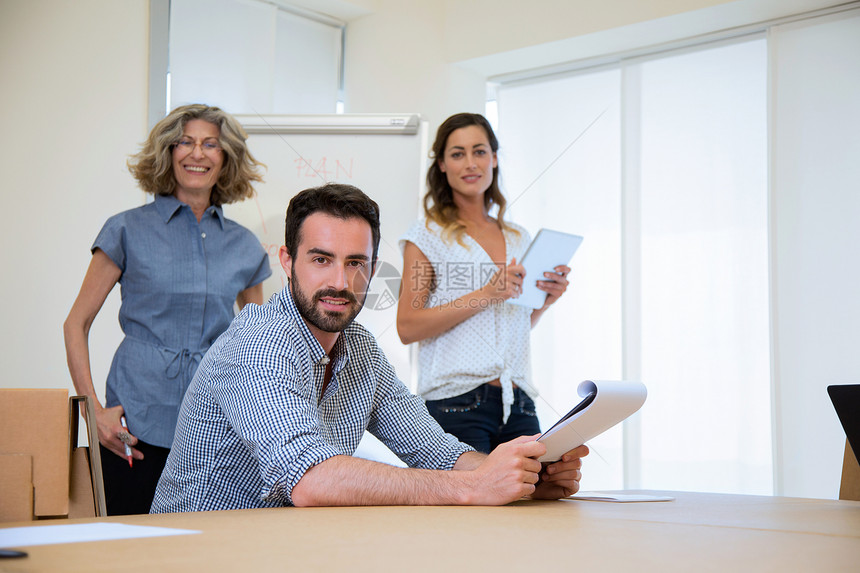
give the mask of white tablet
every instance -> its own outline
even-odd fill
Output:
[[[582,236],[542,228],[533,239],[521,261],[526,271],[522,294],[516,298],[507,299],[508,303],[524,306],[535,309],[542,307],[545,301],[547,293],[537,288],[537,281],[545,279],[544,272],[553,272],[556,266],[568,264],[583,240]]]

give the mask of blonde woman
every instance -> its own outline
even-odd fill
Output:
[[[154,202],[110,217],[91,246],[92,258],[79,294],[63,326],[69,370],[77,393],[91,397],[95,406],[109,515],[147,513],[172,442],[180,403],[203,354],[232,321],[234,304],[262,303],[262,281],[272,274],[265,251],[250,231],[223,216],[221,205],[253,196],[252,182],[262,180],[257,170],[260,165],[247,150],[245,132],[233,117],[216,107],[194,104],[177,108],[155,126],[141,149],[127,164],[143,191],[154,195]],[[120,324],[125,336],[115,353],[107,379],[104,405],[95,394],[90,366],[88,331],[109,293],[118,282],[121,286]],[[132,460],[127,460],[122,436],[131,447]]]
[[[524,228],[504,220],[506,202],[499,188],[498,141],[488,121],[480,114],[462,113],[450,117],[439,127],[432,151],[434,157],[427,175],[428,190],[424,198],[425,219],[416,222],[399,241],[404,255],[404,273],[397,315],[397,330],[403,343],[419,342],[419,368],[418,393],[426,400],[429,411],[445,430],[484,453],[518,436],[535,434],[540,432],[534,402],[537,392],[530,382],[529,333],[540,317],[567,289],[569,268],[561,265],[543,277],[524,277],[524,268],[518,263],[531,240]],[[534,310],[504,302],[521,294],[524,280],[537,281],[538,288],[548,293],[543,306]]]

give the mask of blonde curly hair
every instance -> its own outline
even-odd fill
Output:
[[[175,144],[183,135],[186,122],[197,119],[206,121],[220,128],[219,143],[225,155],[223,166],[211,195],[211,204],[218,206],[235,202],[252,197],[255,193],[252,182],[263,182],[257,168],[266,166],[254,158],[246,146],[247,134],[237,120],[219,108],[200,104],[191,104],[176,108],[156,124],[139,152],[131,156],[127,163],[128,169],[145,192],[162,195],[173,195],[177,184],[172,166],[172,151]]]

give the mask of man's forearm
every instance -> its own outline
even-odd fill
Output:
[[[474,451],[469,451],[463,453],[458,459],[453,467],[454,470],[475,470],[487,457],[487,455]]]
[[[499,446],[488,456],[474,452],[466,452],[459,457],[452,471],[400,468],[349,456],[334,456],[309,469],[291,492],[292,503],[297,506],[392,505],[502,505],[534,493],[541,465],[535,458],[545,453],[546,448],[531,436],[523,436]]]
[[[401,505],[457,505],[469,503],[469,485],[466,476],[457,472],[393,467],[385,464],[348,456],[335,456],[309,469],[291,492],[292,503],[297,506]]]

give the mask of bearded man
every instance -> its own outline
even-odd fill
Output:
[[[286,213],[285,245],[279,251],[279,260],[290,281],[264,305],[248,304],[206,354],[184,398],[171,451],[159,482],[151,511],[155,513],[288,506],[387,505],[502,505],[526,496],[543,499],[561,498],[579,491],[581,460],[589,452],[584,445],[565,454],[559,462],[543,465],[536,460],[547,448],[530,435],[500,445],[488,455],[480,454],[443,431],[428,412],[422,400],[411,393],[399,379],[370,332],[353,321],[363,305],[376,264],[380,237],[379,206],[360,190],[349,185],[329,184],[303,191],[292,199]],[[397,467],[352,456],[366,429],[390,448],[408,467]]]

